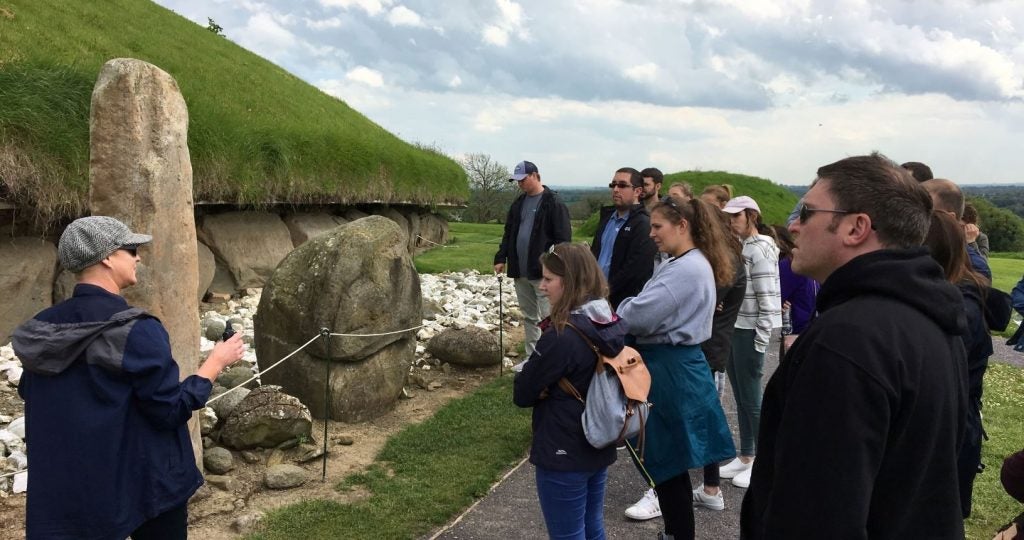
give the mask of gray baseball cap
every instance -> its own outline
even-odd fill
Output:
[[[73,273],[78,273],[102,260],[118,249],[125,247],[135,247],[152,241],[152,236],[134,233],[123,223],[115,218],[104,216],[90,216],[75,220],[62,233],[58,247],[58,258],[63,267]]]

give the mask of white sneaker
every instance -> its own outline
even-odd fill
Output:
[[[629,518],[636,520],[647,520],[659,517],[662,515],[657,495],[654,489],[649,489],[640,500],[625,510],[625,515]]]
[[[748,488],[751,480],[752,467],[742,472],[735,476],[732,480],[732,484],[737,487],[744,488]]]
[[[708,495],[704,490],[704,484],[702,483],[693,492],[693,505],[697,507],[704,507],[711,510],[720,511],[725,509],[724,498],[720,489],[715,495]]]
[[[749,463],[743,463],[738,457],[719,469],[720,478],[730,479],[745,471],[751,469],[753,461],[752,459]]]

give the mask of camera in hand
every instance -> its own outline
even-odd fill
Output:
[[[233,329],[230,321],[227,321],[226,324],[225,329],[222,335],[222,340],[225,341],[232,337],[236,333]]]

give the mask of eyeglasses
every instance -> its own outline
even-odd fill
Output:
[[[118,249],[124,251],[131,255],[132,257],[136,257],[138,252],[138,247],[136,246],[123,246]]]
[[[631,183],[623,182],[612,182],[607,186],[612,189],[614,188],[627,189],[634,188]]]
[[[852,211],[829,209],[819,209],[811,208],[802,204],[799,213],[799,218],[800,224],[804,224],[815,212],[822,212],[838,214],[846,214],[857,213]]]

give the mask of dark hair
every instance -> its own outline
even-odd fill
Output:
[[[925,238],[924,245],[928,248],[931,255],[943,268],[946,279],[953,284],[959,284],[965,282],[975,284],[983,294],[989,286],[988,279],[974,271],[970,264],[970,260],[966,248],[966,240],[962,225],[947,213],[942,211],[933,211],[928,232]]]
[[[792,254],[792,250],[795,246],[794,240],[791,234],[786,227],[779,225],[772,225],[771,227],[778,247],[780,251],[780,258],[791,258]]]
[[[906,162],[901,165],[901,167],[910,171],[914,179],[921,182],[934,178],[933,174],[929,166],[919,162]]]
[[[553,246],[552,250],[541,255],[540,261],[544,268],[562,279],[563,295],[551,306],[550,319],[558,331],[562,331],[568,322],[571,311],[581,306],[588,301],[601,298],[607,299],[609,291],[606,279],[589,247],[580,243],[561,243]]]
[[[663,184],[664,176],[662,172],[658,169],[653,167],[643,169],[640,173],[643,178],[652,178],[654,183],[659,184]]]
[[[920,183],[928,192],[932,196],[934,208],[940,210],[953,213],[958,220],[963,216],[965,204],[965,199],[961,190],[954,182],[946,179],[931,179]]]
[[[616,173],[628,173],[630,176],[630,182],[633,187],[637,188],[643,188],[644,184],[643,177],[640,172],[633,168],[629,167],[624,167],[617,170]]]
[[[725,185],[707,185],[701,194],[709,194],[719,201],[719,206],[720,208],[732,198],[732,193],[731,186]]]
[[[720,218],[716,213],[721,211],[696,198],[684,201],[671,197],[666,197],[652,209],[652,213],[657,213],[668,221],[677,224],[685,220],[689,225],[690,235],[694,244],[711,264],[717,288],[731,284],[735,276],[734,257],[730,250],[730,244],[727,239],[727,233]]]
[[[868,215],[881,243],[887,247],[907,248],[921,245],[928,229],[932,207],[931,197],[925,189],[911,177],[910,173],[880,153],[875,152],[870,155],[849,157],[818,169],[816,182],[827,182],[826,187],[835,200],[838,209],[853,213],[864,213]],[[841,213],[833,217],[832,231],[836,229]]]
[[[961,219],[964,223],[973,224],[977,225],[979,220],[979,215],[977,210],[975,206],[969,202],[965,202],[963,214]]]

